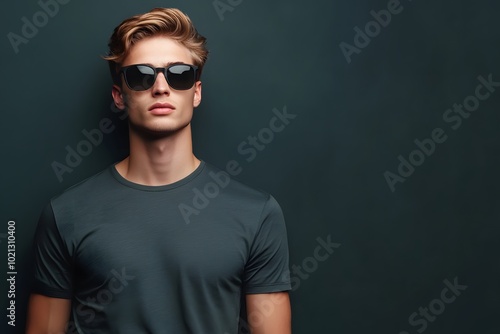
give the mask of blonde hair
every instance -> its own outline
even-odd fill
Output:
[[[120,66],[128,54],[132,46],[139,41],[145,38],[159,35],[171,38],[187,48],[190,52],[194,61],[194,65],[198,66],[198,78],[208,57],[208,51],[206,47],[206,38],[198,33],[188,16],[178,9],[172,8],[154,8],[149,12],[131,17],[125,20],[115,28],[108,44],[109,48],[109,52],[107,56],[103,57],[108,62],[113,80],[116,84],[121,84],[121,79],[119,75]]]

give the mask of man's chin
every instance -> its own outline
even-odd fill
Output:
[[[189,129],[190,123],[182,125],[173,126],[163,125],[151,126],[139,125],[129,122],[129,132],[134,134],[146,140],[156,140],[177,135]]]

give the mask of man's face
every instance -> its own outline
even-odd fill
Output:
[[[201,101],[201,81],[196,82],[193,87],[187,90],[175,90],[169,86],[163,73],[158,73],[155,83],[150,89],[143,91],[135,91],[128,88],[121,74],[122,88],[114,84],[112,93],[115,103],[119,109],[128,109],[130,125],[132,129],[158,136],[171,134],[183,129],[190,124],[193,113],[193,108],[198,106]],[[122,67],[137,64],[147,64],[155,67],[165,67],[172,63],[193,64],[193,60],[188,49],[170,38],[161,36],[144,39],[136,43],[131,49],[128,55],[124,60]],[[157,103],[165,104],[159,108],[152,107]],[[173,107],[166,106],[167,103]]]

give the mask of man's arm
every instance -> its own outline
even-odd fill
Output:
[[[66,326],[69,320],[71,300],[67,299],[49,297],[38,294],[32,294],[30,298],[28,312],[26,328],[26,334],[62,334],[66,333]]]
[[[247,318],[250,328],[252,334],[291,334],[291,309],[289,296],[288,292],[274,292],[276,293],[246,294],[247,314]]]

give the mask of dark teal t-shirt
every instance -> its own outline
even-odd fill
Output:
[[[81,333],[165,333],[180,334],[186,333],[237,334],[241,307],[245,294],[285,291],[291,290],[286,229],[281,209],[273,196],[251,188],[233,179],[226,173],[202,161],[194,172],[180,181],[164,186],[146,186],[129,182],[120,175],[113,166],[70,188],[50,202],[41,215],[36,234],[36,259],[34,292],[53,297],[72,299],[71,321],[68,332]]]

